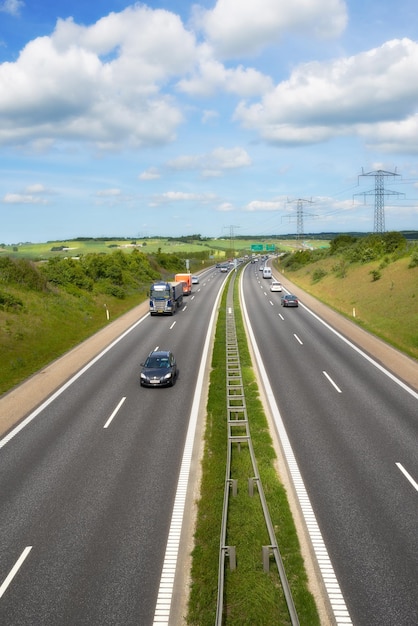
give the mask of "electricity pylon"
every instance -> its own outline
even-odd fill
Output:
[[[374,233],[381,233],[385,232],[385,222],[384,199],[384,195],[405,195],[398,192],[384,189],[384,181],[385,177],[393,176],[391,177],[400,176],[395,172],[390,172],[382,170],[378,170],[364,173],[362,169],[362,173],[360,176],[375,176],[375,189],[354,195],[364,195],[364,199],[366,195],[375,195],[374,224]]]
[[[300,199],[295,200],[297,203],[297,239],[302,238],[303,238],[304,234],[304,228],[303,219],[304,215],[303,210],[303,203],[306,202],[312,203],[312,200],[307,200],[299,198]]]
[[[235,237],[234,233],[234,229],[236,228],[240,228],[240,226],[235,225],[231,225],[229,226],[230,232],[230,250],[233,257],[235,256],[234,241],[234,237]]]

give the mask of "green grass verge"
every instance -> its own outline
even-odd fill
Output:
[[[11,312],[0,309],[0,341],[2,358],[0,360],[0,394],[4,393],[30,376],[108,324],[105,305],[109,311],[111,321],[130,310],[146,298],[146,293],[137,293],[122,300],[111,296],[86,294],[75,295],[62,291],[58,293],[50,292],[43,293],[8,286],[7,293],[24,304]]]
[[[226,353],[225,340],[226,318],[226,294],[225,290],[220,309],[215,338],[207,410],[204,456],[202,462],[202,480],[195,536],[195,545],[192,556],[191,588],[187,623],[197,626],[214,626],[216,613],[219,547],[225,476],[227,441],[226,381]],[[256,488],[253,497],[248,496],[248,479],[253,475],[247,447],[242,444],[241,451],[234,449],[232,457],[232,476],[238,479],[238,495],[230,498],[227,544],[236,546],[237,568],[234,572],[226,566],[224,624],[232,626],[291,624],[275,564],[272,559],[269,574],[263,571],[262,546],[270,544]],[[281,554],[301,625],[312,626],[321,624],[314,600],[308,589],[307,577],[293,520],[285,491],[278,478],[275,466],[275,454],[250,357],[237,294],[234,301],[240,357],[250,429],[259,470]]]
[[[285,276],[301,288],[360,326],[413,358],[418,359],[418,267],[410,267],[410,257],[402,258],[386,265],[379,261],[362,264],[346,264],[341,272],[342,262],[337,258],[331,257],[308,265],[296,271],[286,270]],[[378,280],[373,279],[373,271],[378,271],[380,276]],[[276,261],[275,266],[281,271]],[[319,280],[314,279],[321,276]]]

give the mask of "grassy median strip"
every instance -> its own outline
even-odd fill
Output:
[[[204,455],[202,463],[202,481],[193,554],[188,623],[197,626],[214,626],[216,613],[219,547],[225,476],[227,443],[226,376],[226,293],[225,289],[220,309],[215,337],[207,412]],[[236,546],[237,566],[236,571],[230,571],[227,559],[224,601],[224,624],[235,626],[253,625],[291,624],[275,563],[272,557],[269,574],[263,571],[262,546],[270,544],[256,487],[251,498],[248,493],[248,480],[252,475],[251,462],[247,447],[242,443],[240,448],[234,448],[232,458],[232,477],[238,479],[238,494],[230,499],[227,545]],[[285,491],[278,478],[275,467],[275,454],[252,365],[238,300],[236,283],[234,302],[238,341],[249,423],[259,471],[288,579],[301,625],[314,626],[320,623],[314,600],[307,586],[307,579],[298,539]]]

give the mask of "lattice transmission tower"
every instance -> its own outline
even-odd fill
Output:
[[[312,203],[312,200],[308,200],[299,198],[293,202],[297,202],[297,239],[302,238],[303,238],[304,234],[304,214],[303,205],[305,202]]]
[[[385,232],[385,212],[384,197],[387,195],[405,195],[398,192],[384,189],[384,182],[385,178],[399,176],[396,172],[390,172],[382,170],[377,170],[366,173],[362,172],[361,176],[374,176],[375,180],[375,188],[372,190],[354,195],[363,195],[364,199],[368,195],[375,195],[374,222],[374,227],[373,232],[377,233],[381,233]]]

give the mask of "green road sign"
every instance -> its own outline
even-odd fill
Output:
[[[268,250],[275,250],[275,245],[273,244],[266,244],[265,249]]]
[[[251,247],[251,251],[262,251],[263,249],[263,244],[252,244]]]

